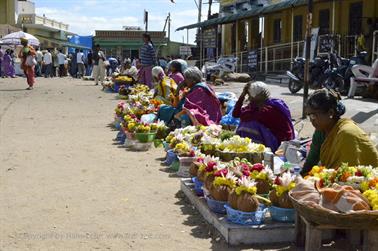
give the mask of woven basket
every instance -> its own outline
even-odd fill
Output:
[[[361,229],[378,230],[378,211],[358,211],[351,213],[339,213],[329,210],[318,205],[311,206],[298,201],[291,196],[289,192],[289,196],[292,201],[294,207],[300,215],[310,222],[320,225],[331,225],[337,227],[341,229]]]

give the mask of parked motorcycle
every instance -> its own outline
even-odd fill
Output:
[[[303,88],[304,84],[304,75],[305,59],[301,57],[294,58],[292,69],[291,71],[286,71],[289,78],[289,89],[292,94],[296,93]],[[311,88],[318,88],[322,87],[327,79],[325,73],[329,66],[329,62],[327,58],[316,57],[314,61],[310,63],[310,78]]]

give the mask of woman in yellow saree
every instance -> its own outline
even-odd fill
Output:
[[[311,166],[320,160],[320,164],[329,168],[337,168],[343,163],[347,163],[351,166],[358,165],[370,165],[374,167],[378,167],[378,152],[366,133],[354,123],[351,119],[341,118],[345,111],[345,107],[340,101],[340,96],[332,90],[322,89],[314,92],[309,98],[307,105],[307,113],[312,123],[316,130],[313,137],[313,142],[308,160],[304,165],[304,169],[302,173],[306,173]],[[316,155],[318,159],[312,158]],[[310,159],[313,163],[309,164]]]
[[[164,70],[159,66],[157,66],[152,69],[152,74],[155,92],[154,97],[156,99],[163,101],[164,104],[168,105],[172,105],[172,99],[175,92],[177,88],[177,85],[174,80],[165,75]]]

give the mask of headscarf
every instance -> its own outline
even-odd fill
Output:
[[[254,98],[259,95],[262,95],[269,99],[270,95],[270,92],[267,85],[264,82],[258,81],[251,83],[250,88],[249,86],[248,92],[250,97]]]

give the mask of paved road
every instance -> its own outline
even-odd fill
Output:
[[[34,91],[26,91],[25,79],[0,79],[0,250],[178,250],[247,250],[251,247],[229,248],[188,203],[179,191],[179,180],[160,165],[158,159],[164,155],[161,149],[155,149],[146,153],[131,153],[113,143],[115,132],[107,127],[112,118],[113,110],[117,102],[112,94],[103,93],[90,82],[70,79],[38,79],[38,85]],[[369,125],[377,119],[377,104],[360,101],[348,101],[355,111],[360,110],[372,116],[362,124],[368,128],[374,129],[377,125]],[[298,117],[301,105],[300,96],[287,95],[286,89],[272,84],[272,94],[281,94],[293,109],[294,116]],[[230,84],[227,88],[241,89],[242,84]],[[267,249],[283,248],[287,250],[297,250],[284,245]]]

